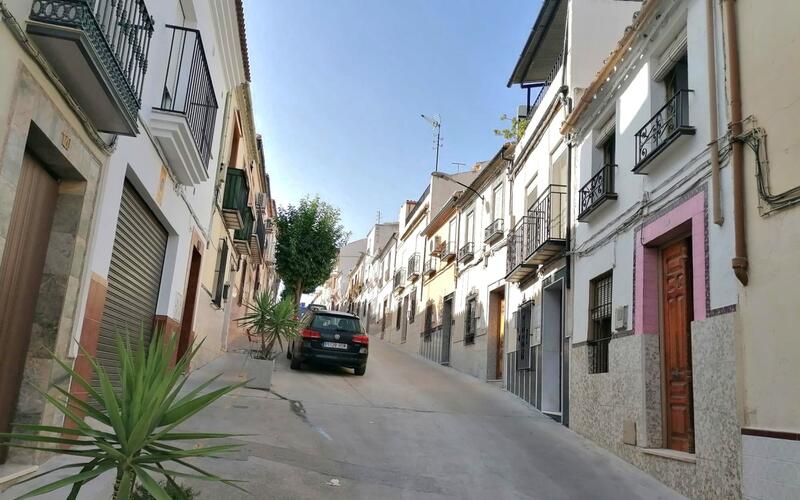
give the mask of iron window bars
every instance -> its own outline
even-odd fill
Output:
[[[589,373],[607,373],[609,368],[609,346],[612,335],[611,329],[612,307],[612,291],[613,277],[612,273],[607,273],[590,281],[590,291],[591,307],[589,312],[590,328],[590,337],[587,341],[589,366]]]
[[[194,29],[171,25],[166,25],[172,32],[167,68],[160,110],[180,113],[184,115],[203,164],[206,166],[210,157],[216,114],[218,106],[200,32]]]
[[[606,164],[595,174],[590,179],[579,191],[579,200],[578,221],[583,221],[607,199],[616,199],[617,195],[615,191],[614,182],[614,171],[617,165],[611,164]]]

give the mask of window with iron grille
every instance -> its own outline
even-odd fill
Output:
[[[409,323],[414,323],[416,314],[416,289],[414,289],[411,294],[410,300]]]
[[[431,300],[426,305],[424,320],[424,328],[423,333],[425,340],[429,339],[431,335],[432,325],[433,322],[434,304]]]
[[[466,309],[464,344],[473,344],[475,340],[477,318],[476,317],[476,310],[477,302],[476,297],[473,296],[467,300]]]
[[[399,330],[401,326],[402,306],[402,300],[398,300],[397,305],[395,322],[396,320],[396,327],[395,325],[396,330]]]
[[[215,272],[214,289],[212,303],[220,307],[224,296],[223,295],[228,252],[227,240],[223,238],[220,241],[217,257],[217,264]]]
[[[609,348],[612,332],[612,287],[613,277],[612,273],[608,272],[594,279],[590,283],[589,337],[588,342],[589,373],[608,373]]]
[[[516,353],[517,361],[517,370],[529,370],[531,367],[531,358],[530,339],[533,302],[529,300],[520,305],[517,314],[517,323],[516,327],[517,333],[517,349]]]

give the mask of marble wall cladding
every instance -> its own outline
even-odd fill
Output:
[[[587,345],[572,347],[570,367],[570,410],[571,428],[652,475],[669,486],[692,498],[739,498],[741,483],[740,459],[741,453],[741,435],[735,404],[735,365],[732,315],[721,315],[692,323],[692,347],[694,382],[695,452],[692,463],[645,453],[645,448],[658,448],[662,445],[661,360],[658,335],[648,334],[616,338],[609,344],[609,374],[589,374]],[[623,423],[626,419],[636,423],[637,446],[623,444]]]
[[[15,421],[60,425],[59,416],[32,387],[44,388],[55,382],[65,387],[68,381],[52,358],[52,354],[65,355],[74,330],[81,284],[86,266],[87,243],[90,235],[102,165],[96,150],[81,131],[72,126],[78,122],[64,115],[52,97],[25,67],[21,62],[17,67],[15,91],[2,119],[8,121],[9,129],[0,146],[0,199],[5,200],[0,206],[0,259],[2,254],[23,158],[27,147],[37,154],[43,145],[41,136],[51,143],[42,158],[54,158],[53,151],[57,150],[62,159],[52,162],[53,174],[59,178],[59,191],[35,313],[25,367],[24,382],[20,389]],[[40,455],[14,450],[9,459],[17,461],[40,461]],[[63,146],[62,135],[71,137],[69,149]],[[42,132],[36,140],[31,139],[34,128]]]
[[[784,498],[800,498],[800,440],[792,440],[767,437],[743,435],[743,494],[745,498],[762,500]]]

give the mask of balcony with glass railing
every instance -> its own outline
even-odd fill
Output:
[[[97,129],[103,132],[132,136],[138,133],[138,115],[141,105],[141,95],[148,64],[150,43],[154,30],[154,22],[143,0],[34,0],[32,4],[29,21],[26,26],[28,34],[34,41],[38,50],[43,54],[66,88]]]

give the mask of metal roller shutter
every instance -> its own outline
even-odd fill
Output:
[[[118,335],[128,335],[134,342],[140,332],[144,332],[146,346],[150,341],[160,286],[168,234],[130,183],[126,181],[123,188],[119,215],[108,276],[108,289],[100,327],[97,356],[115,386],[119,386],[119,363],[116,344]]]

